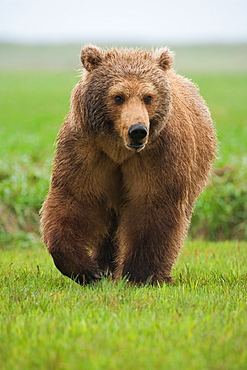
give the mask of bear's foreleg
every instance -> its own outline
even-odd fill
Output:
[[[103,207],[96,203],[90,203],[85,201],[79,202],[69,195],[53,189],[50,193],[42,208],[41,214],[42,216],[41,225],[43,238],[49,252],[52,256],[56,267],[65,275],[71,278],[80,284],[84,284],[92,282],[100,278],[100,270],[96,260],[90,256],[90,251],[92,246],[100,244],[105,238],[108,231],[109,223],[107,215],[102,211]]]
[[[171,209],[168,207],[158,207],[152,206],[142,210],[138,205],[138,204],[127,207],[121,218],[118,233],[119,247],[120,253],[118,259],[118,266],[115,273],[116,277],[127,277],[130,282],[139,283],[151,283],[153,284],[167,282],[172,282],[171,271],[173,265],[177,257],[185,236],[188,222],[186,218],[181,214],[180,210],[177,210],[176,215],[171,215]]]

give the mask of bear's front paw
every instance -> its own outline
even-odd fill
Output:
[[[77,274],[79,275],[72,274],[71,278],[77,283],[81,285],[92,284],[90,283],[95,283],[101,279],[102,278],[102,274],[98,271],[86,271],[82,274]]]
[[[164,283],[172,283],[173,281],[172,277],[169,275],[167,275],[159,273],[151,273],[153,272],[148,269],[142,268],[136,269],[131,269],[125,266],[121,274],[117,274],[119,278],[121,276],[126,278],[130,283],[133,283],[139,285],[147,284],[156,285],[160,284],[161,285]]]
[[[59,254],[53,251],[52,255],[55,265],[60,271],[61,273],[70,278],[77,283],[81,285],[84,285],[95,282],[101,279],[101,274],[97,264],[95,261],[89,259],[88,257],[84,255],[84,261],[82,256],[77,256],[72,259],[68,256],[60,252]]]

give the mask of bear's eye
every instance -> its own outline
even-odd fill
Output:
[[[122,96],[118,95],[114,97],[115,102],[119,105],[123,104],[124,102],[124,98]]]
[[[146,104],[150,104],[151,100],[152,100],[152,96],[148,95],[150,96],[146,96],[144,99],[144,103]]]

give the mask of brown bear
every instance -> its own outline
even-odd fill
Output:
[[[195,201],[206,184],[216,152],[216,137],[209,111],[196,86],[187,79],[176,74],[172,67],[173,55],[166,47],[152,52],[137,49],[105,50],[92,46],[82,49],[81,60],[85,70],[80,81],[73,90],[70,111],[59,133],[50,191],[41,210],[41,228],[44,241],[58,270],[82,285],[99,279],[105,272],[112,273],[114,278],[125,277],[133,283],[154,283],[172,282],[171,270],[186,235]]]

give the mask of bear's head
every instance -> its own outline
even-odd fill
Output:
[[[139,153],[148,144],[153,142],[165,124],[171,104],[171,93],[167,74],[172,65],[173,55],[167,48],[160,48],[153,52],[136,49],[124,49],[118,50],[114,49],[106,51],[93,46],[87,46],[82,50],[81,61],[86,71],[81,82],[81,104],[83,108],[87,130],[96,134],[107,135],[122,144],[123,148]]]

